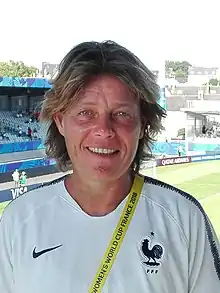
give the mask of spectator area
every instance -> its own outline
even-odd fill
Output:
[[[32,140],[44,140],[46,129],[45,125],[40,124],[39,119],[39,113],[32,113],[4,111],[0,111],[0,143],[16,142],[20,142]],[[28,135],[28,128],[31,129],[31,135]]]

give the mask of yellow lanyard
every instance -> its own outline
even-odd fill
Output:
[[[144,180],[141,176],[136,175],[134,179],[133,185],[126,204],[121,215],[120,219],[114,232],[111,240],[106,251],[99,268],[93,281],[89,289],[88,293],[100,293],[103,287],[111,269],[115,260],[126,233],[131,220],[135,211],[141,192]]]

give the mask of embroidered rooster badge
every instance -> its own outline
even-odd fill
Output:
[[[154,245],[155,246],[150,247],[150,243],[155,233],[151,232],[151,236],[150,238],[146,238],[142,241],[141,245],[141,249],[143,254],[146,259],[143,263],[148,266],[158,266],[162,263],[156,260],[160,260],[162,258],[164,251],[162,246],[158,244]]]

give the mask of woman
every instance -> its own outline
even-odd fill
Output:
[[[10,204],[3,214],[0,229],[0,293],[40,293],[127,292],[157,292],[200,293],[204,292],[217,293],[220,288],[220,260],[217,239],[212,227],[200,204],[190,195],[164,183],[148,177],[143,178],[138,175],[141,161],[150,157],[150,148],[153,137],[161,130],[161,118],[165,116],[164,112],[157,103],[160,92],[153,75],[138,58],[125,48],[113,42],[108,41],[103,43],[91,42],[82,43],[71,50],[63,60],[51,90],[47,92],[42,108],[41,119],[49,124],[46,142],[47,155],[56,159],[58,168],[63,171],[72,170],[69,175],[28,193]]]

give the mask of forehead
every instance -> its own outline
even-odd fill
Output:
[[[112,76],[104,75],[92,79],[85,87],[81,92],[79,97],[81,101],[88,102],[96,102],[104,100],[108,102],[129,103],[133,103],[133,104],[137,103],[137,99],[127,85],[120,80],[116,77]]]

